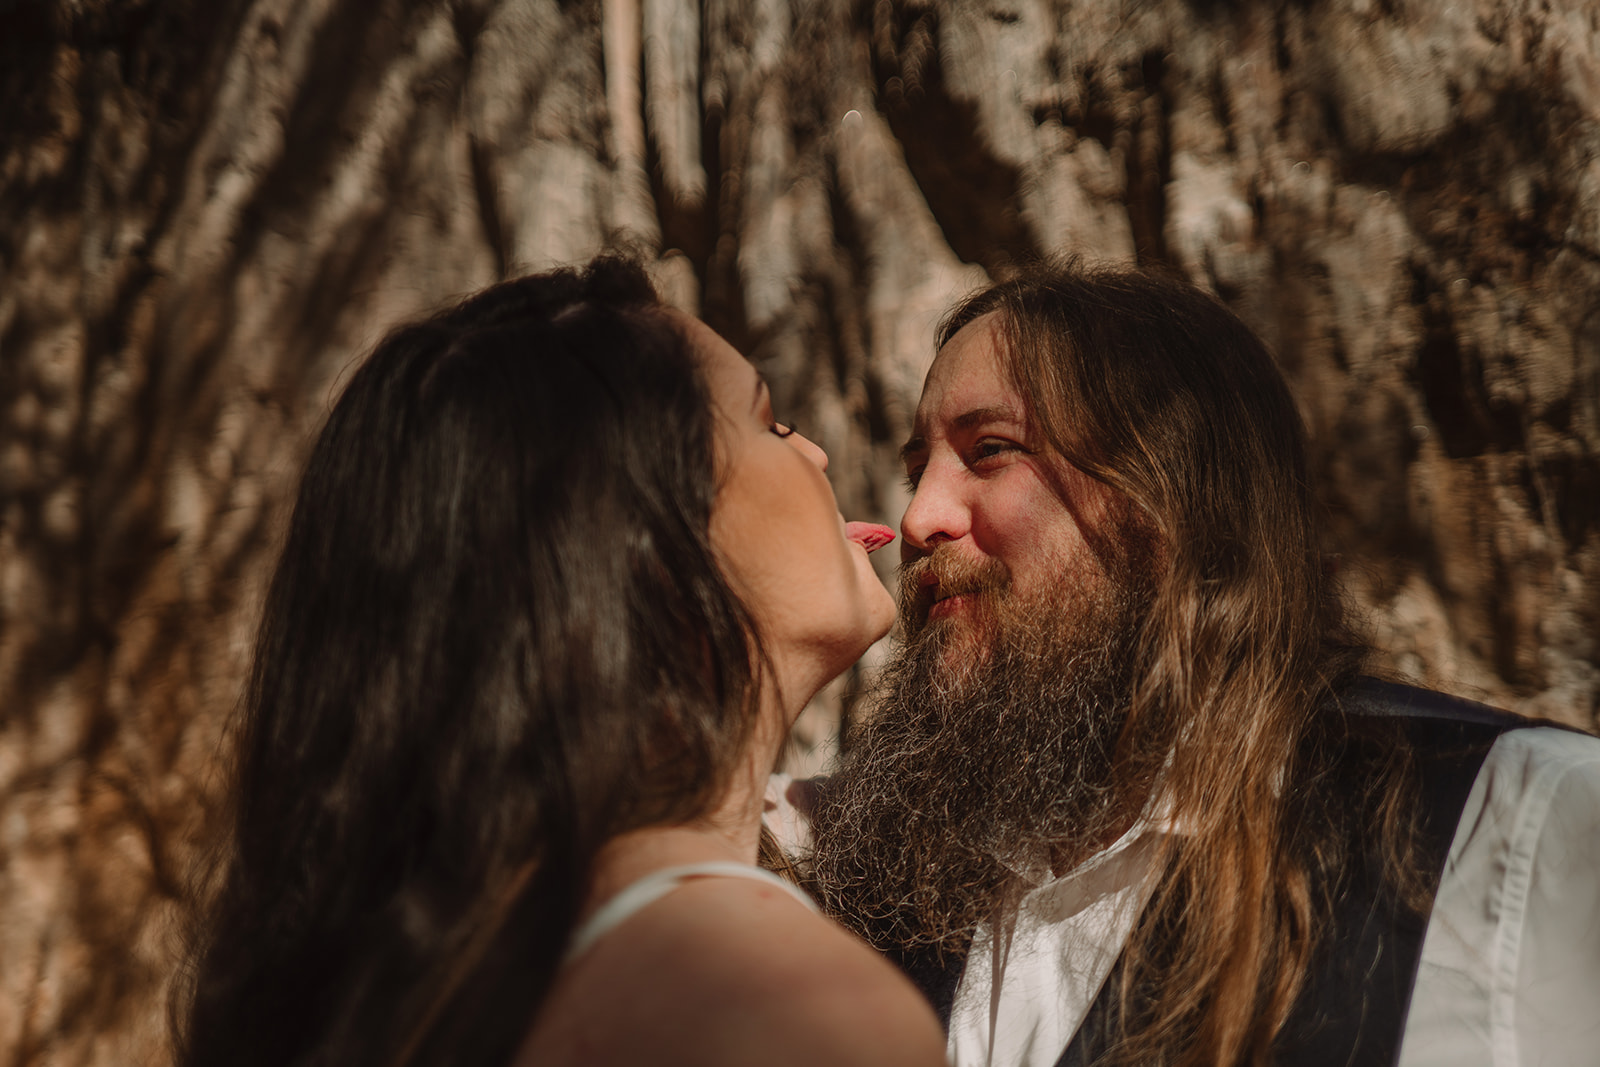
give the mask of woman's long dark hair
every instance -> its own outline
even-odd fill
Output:
[[[707,534],[715,487],[713,417],[693,353],[635,265],[602,259],[582,271],[565,270],[499,284],[434,317],[393,331],[354,375],[314,445],[267,601],[240,725],[232,843],[188,983],[194,995],[178,1034],[180,1063],[241,1065],[505,1063],[515,1052],[556,972],[599,846],[628,829],[686,821],[707,812],[750,733],[758,652],[746,614],[719,572]]]

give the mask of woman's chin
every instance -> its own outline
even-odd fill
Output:
[[[894,616],[892,609],[886,616],[874,610],[857,618],[857,624],[847,632],[836,632],[825,641],[819,658],[818,691],[854,666],[871,647],[892,628]]]
[[[897,605],[893,596],[880,585],[878,588],[882,595],[874,598],[872,606],[872,637],[862,651],[887,635],[893,627],[898,615]]]
[[[863,596],[864,629],[869,636],[856,658],[874,643],[887,634],[894,625],[898,612],[895,598],[879,579],[865,552],[861,552],[856,576]]]
[[[897,611],[894,598],[880,586],[875,587],[881,595],[872,595],[863,606],[858,625],[854,627],[851,639],[843,649],[837,661],[838,666],[833,678],[854,666],[869,649],[890,632],[897,617]]]

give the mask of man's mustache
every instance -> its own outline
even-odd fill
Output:
[[[951,544],[941,544],[928,554],[903,562],[899,574],[899,594],[902,613],[914,630],[921,629],[934,602],[950,596],[1000,596],[1010,587],[1010,570],[999,560],[992,557],[972,558]]]

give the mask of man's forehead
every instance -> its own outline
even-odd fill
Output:
[[[993,313],[982,316],[961,329],[938,353],[928,373],[914,418],[912,433],[901,452],[906,453],[925,449],[930,439],[969,431],[983,425],[1004,425],[1020,430],[1028,425],[1030,414],[1029,406],[1017,390],[1008,364],[1000,352],[999,318]]]

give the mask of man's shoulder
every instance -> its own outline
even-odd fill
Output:
[[[1345,713],[1408,720],[1440,720],[1511,729],[1552,724],[1451,694],[1372,677],[1360,677],[1337,695],[1337,703]]]
[[[1374,678],[1361,678],[1338,694],[1337,703],[1341,711],[1369,723],[1388,723],[1400,726],[1404,738],[1425,767],[1441,759],[1475,775],[1480,759],[1484,770],[1525,765],[1525,772],[1537,764],[1547,773],[1563,768],[1600,773],[1600,737],[1561,723],[1523,715],[1447,693]]]
[[[1337,695],[1335,703],[1347,715],[1361,716],[1368,721],[1386,721],[1403,724],[1412,735],[1423,736],[1444,728],[1447,736],[1466,736],[1487,739],[1504,738],[1508,746],[1527,746],[1581,763],[1593,760],[1600,751],[1600,737],[1565,723],[1527,716],[1455,695],[1372,677],[1361,677]]]
[[[1533,782],[1535,778],[1548,782],[1551,789],[1566,777],[1600,784],[1600,737],[1562,725],[1533,720],[1524,728],[1506,732],[1498,739],[1486,759],[1484,771],[1504,779],[1514,771],[1513,780]],[[1590,791],[1600,787],[1591,784]]]

